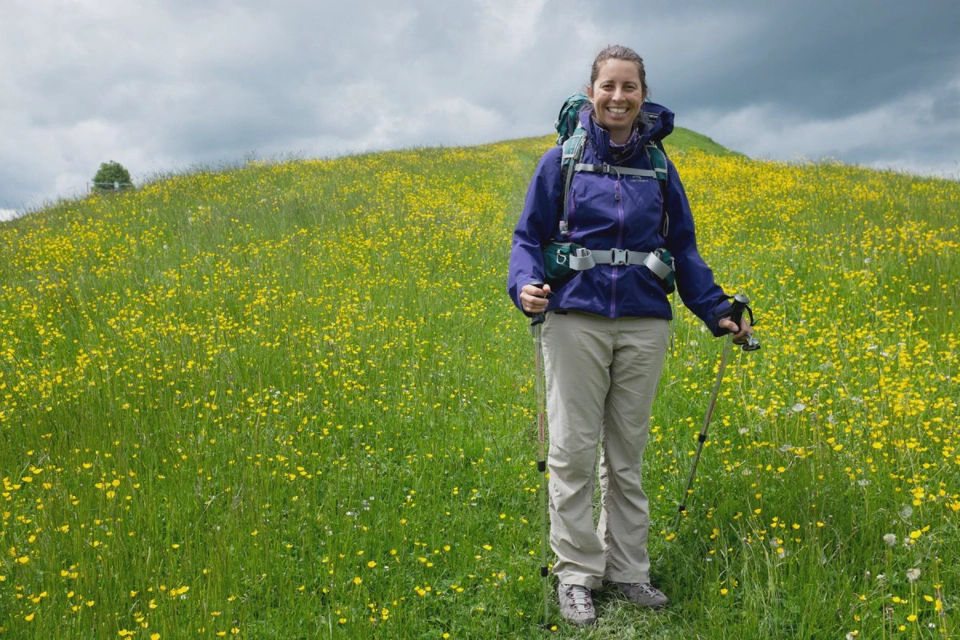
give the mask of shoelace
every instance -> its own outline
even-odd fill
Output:
[[[634,585],[642,591],[644,595],[655,597],[661,595],[660,592],[649,583],[641,583]]]
[[[567,588],[566,593],[567,597],[571,599],[575,607],[583,611],[588,612],[592,609],[592,603],[589,598],[589,591],[585,588],[572,586]]]

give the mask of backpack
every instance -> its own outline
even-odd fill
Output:
[[[579,113],[590,99],[582,93],[576,93],[567,98],[554,125],[558,133],[557,144],[562,146],[561,174],[564,180],[563,211],[559,224],[560,236],[544,247],[545,282],[555,288],[560,287],[580,272],[591,268],[597,264],[630,265],[644,265],[655,275],[664,291],[669,295],[675,288],[674,259],[664,247],[649,253],[633,252],[616,249],[594,252],[568,240],[569,195],[573,177],[578,172],[639,176],[657,179],[661,190],[662,200],[660,234],[666,237],[669,230],[669,223],[665,205],[666,201],[667,161],[665,152],[659,141],[645,144],[645,152],[650,160],[653,171],[605,164],[595,165],[580,163],[587,140],[586,132],[579,120]],[[652,124],[657,116],[640,111],[645,124]]]
[[[644,149],[653,167],[653,171],[606,165],[590,165],[581,163],[586,142],[586,132],[579,120],[579,113],[589,102],[589,97],[579,92],[568,97],[561,108],[555,126],[557,133],[557,144],[563,147],[561,171],[564,181],[563,211],[560,223],[560,234],[562,239],[568,238],[569,194],[574,174],[578,172],[591,172],[604,174],[635,175],[647,177],[654,177],[658,180],[662,195],[661,235],[667,236],[669,229],[669,222],[665,206],[666,200],[667,158],[661,141],[649,142]],[[655,116],[641,111],[641,116],[646,124],[651,124]]]

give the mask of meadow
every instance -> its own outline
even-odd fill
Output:
[[[264,163],[171,176],[127,193],[63,202],[0,227],[0,638],[531,638],[541,636],[540,515],[533,346],[526,320],[504,293],[510,238],[535,161],[553,142],[541,137],[471,148],[412,150],[335,159]],[[793,165],[745,159],[685,132],[668,151],[678,166],[696,215],[700,250],[727,292],[745,292],[753,301],[762,350],[732,356],[685,518],[673,525],[722,347],[679,302],[643,471],[652,507],[652,580],[673,599],[665,612],[640,611],[605,591],[597,596],[601,619],[595,629],[577,632],[554,617],[554,638],[946,638],[960,636],[960,321],[960,184],[826,163]]]

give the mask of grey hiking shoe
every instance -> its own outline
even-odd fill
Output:
[[[590,590],[585,586],[559,583],[558,588],[558,595],[561,615],[568,623],[578,626],[590,626],[595,624],[597,619]]]
[[[668,605],[669,601],[666,595],[654,587],[649,583],[614,583],[625,597],[631,602],[640,606],[653,609],[659,609]]]

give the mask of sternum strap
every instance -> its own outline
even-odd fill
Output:
[[[607,164],[601,164],[597,165],[593,164],[577,163],[574,168],[576,172],[601,173],[599,174],[626,176],[637,176],[655,179],[659,177],[656,171],[615,166]]]

